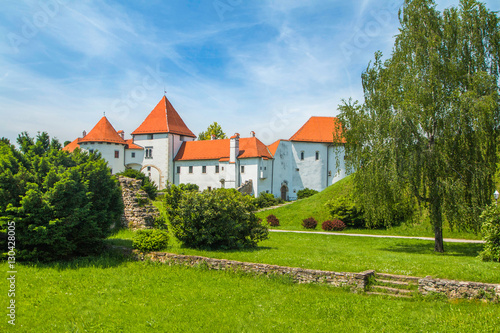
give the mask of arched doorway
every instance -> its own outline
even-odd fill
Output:
[[[282,184],[281,189],[281,199],[285,201],[287,200],[287,198],[288,188],[286,184]]]

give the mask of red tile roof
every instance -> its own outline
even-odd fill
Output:
[[[138,149],[143,150],[144,148],[140,146],[135,144],[133,141],[133,139],[130,139],[126,140],[126,142],[127,146],[124,148],[129,149]]]
[[[207,160],[216,159],[222,161],[228,161],[230,156],[230,139],[222,139],[218,140],[187,141],[183,143],[175,159],[176,161],[199,160]],[[238,158],[248,158],[261,157],[265,159],[273,158],[266,146],[261,141],[254,137],[248,138],[239,138],[239,151]]]
[[[334,117],[311,117],[290,139],[290,141],[317,142],[323,142],[328,143],[333,142],[333,133],[338,130],[337,127],[339,123],[338,118]]]
[[[166,97],[165,95],[139,127],[135,131],[131,133],[131,135],[161,133],[171,133],[195,138],[196,137],[185,124],[177,112]]]
[[[76,148],[80,148],[78,143],[80,142],[81,138],[78,138],[76,139],[67,145],[63,148],[62,149],[62,150],[70,152],[73,152]]]
[[[284,141],[282,140],[278,140],[276,141],[270,145],[267,146],[268,149],[273,156],[274,156],[279,145],[281,141]]]
[[[79,143],[86,142],[106,142],[113,143],[126,144],[125,140],[121,137],[113,127],[106,117],[104,116],[84,138],[79,141]]]

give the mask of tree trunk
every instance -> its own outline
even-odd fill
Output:
[[[437,181],[431,186],[430,197],[430,208],[431,212],[430,216],[432,224],[434,228],[435,242],[435,251],[440,253],[444,252],[444,248],[442,228],[442,223],[443,221],[441,207],[441,199],[440,194],[438,188]]]

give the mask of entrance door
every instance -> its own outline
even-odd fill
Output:
[[[282,185],[281,190],[281,199],[285,201],[287,200],[287,193],[288,189],[286,185]]]

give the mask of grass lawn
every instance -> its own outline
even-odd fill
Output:
[[[100,258],[83,259],[67,264],[35,265],[18,265],[16,293],[17,316],[15,331],[7,323],[7,319],[3,318],[0,324],[0,332],[226,332],[376,332],[496,332],[500,320],[500,311],[498,305],[463,301],[453,302],[438,300],[402,300],[353,294],[341,289],[320,285],[305,285],[293,284],[283,278],[268,278],[224,272],[140,262],[130,262],[115,256],[104,256]],[[1,283],[1,294],[7,295],[7,283]],[[3,264],[4,273],[8,268]]]
[[[179,254],[198,255],[249,262],[262,263],[305,268],[349,272],[359,272],[371,269],[380,272],[424,277],[428,275],[437,278],[441,278],[494,283],[500,283],[500,263],[484,262],[477,258],[478,252],[482,250],[482,244],[445,243],[445,254],[434,253],[434,241],[429,241],[409,239],[393,239],[341,236],[313,234],[279,233],[270,232],[270,239],[259,243],[259,248],[241,251],[207,251],[182,248],[175,238],[171,237],[169,246],[166,251]],[[112,243],[131,247],[132,231],[124,230],[113,237]]]
[[[280,220],[280,226],[272,228],[284,230],[309,230],[302,227],[302,221],[307,218],[312,217],[316,219],[318,223],[317,230],[322,232],[321,223],[332,218],[325,205],[326,202],[335,197],[341,196],[345,193],[350,192],[352,188],[352,177],[348,177],[330,186],[321,192],[308,198],[302,199],[290,204],[273,209],[259,212],[256,215],[265,221],[268,215],[273,214]],[[348,228],[343,231],[345,233],[353,233],[383,235],[411,236],[430,237],[434,237],[433,229],[428,221],[423,218],[423,220],[415,223],[408,222],[386,229],[354,229]],[[477,235],[472,233],[452,231],[446,223],[443,228],[444,238],[474,239],[481,239],[481,235]]]

